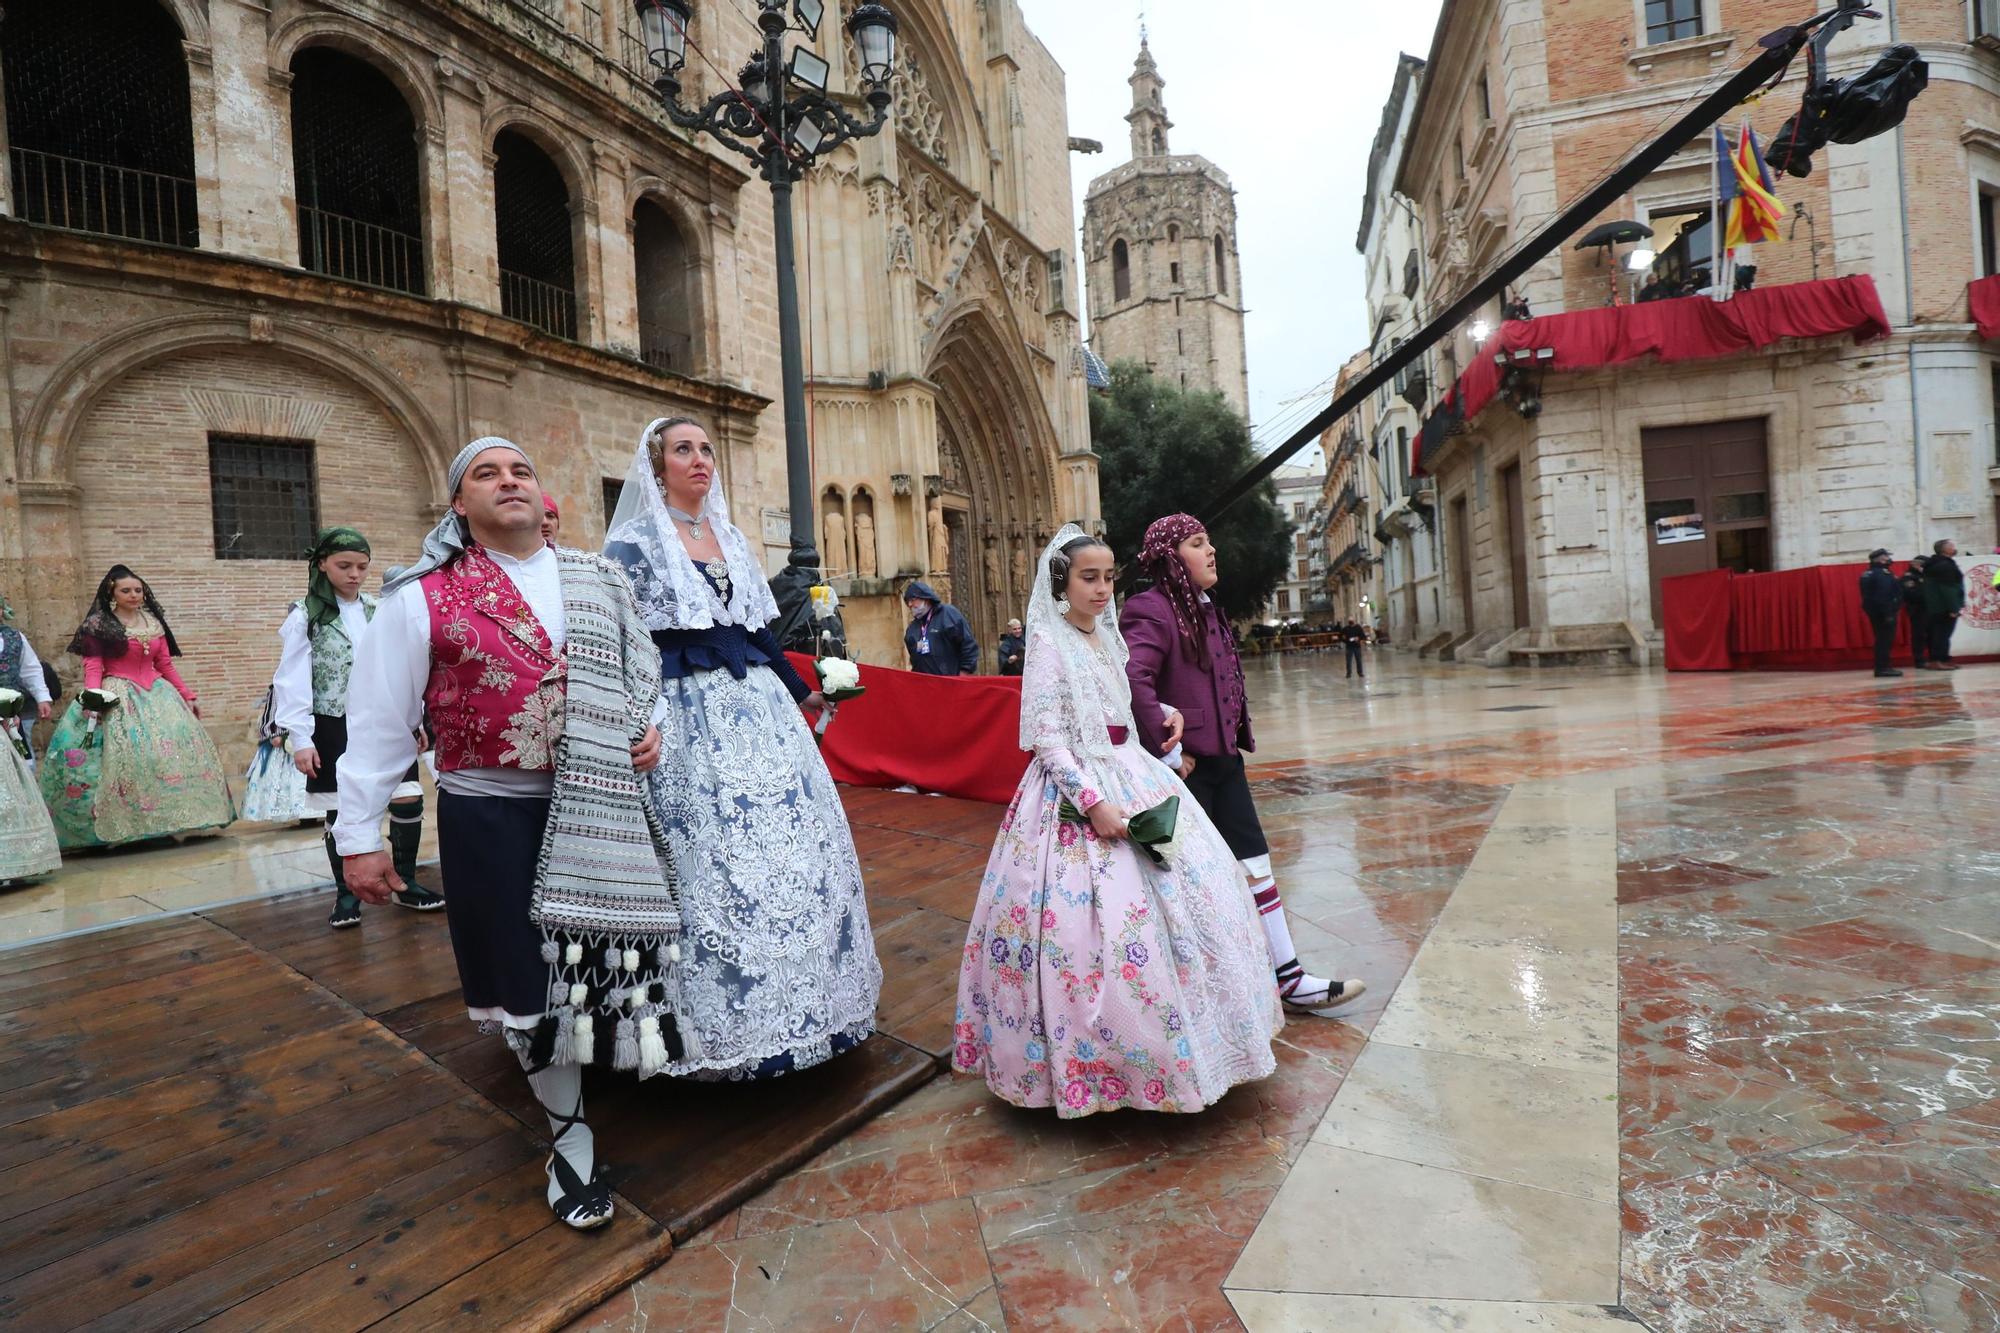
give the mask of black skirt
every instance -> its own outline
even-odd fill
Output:
[[[336,765],[347,747],[347,729],[344,717],[314,713],[314,747],[319,759],[318,772],[306,778],[307,793],[332,794],[337,792]],[[413,762],[404,777],[403,782],[419,781],[418,764]]]
[[[1248,786],[1243,756],[1238,753],[1225,756],[1194,756],[1195,770],[1184,782],[1222,836],[1233,856],[1240,861],[1268,854],[1269,848]]]
[[[462,795],[440,791],[437,818],[441,873],[450,933],[465,1002],[469,1009],[497,1008],[523,1018],[541,1015],[549,1006],[550,965],[542,958],[542,932],[531,920],[535,873],[551,800]]]

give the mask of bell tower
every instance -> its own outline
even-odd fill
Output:
[[[1171,153],[1162,79],[1143,31],[1131,77],[1131,160],[1092,181],[1085,198],[1084,249],[1091,349],[1106,362],[1136,361],[1180,388],[1218,391],[1239,413],[1248,414],[1247,376],[1233,186],[1224,172],[1203,156]]]

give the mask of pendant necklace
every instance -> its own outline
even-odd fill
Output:
[[[704,536],[701,525],[704,520],[699,517],[692,516],[679,509],[672,506],[668,506],[670,514],[676,519],[688,525],[690,536],[697,541],[703,540]]]

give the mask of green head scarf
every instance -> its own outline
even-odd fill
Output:
[[[320,562],[331,555],[344,552],[372,553],[368,542],[362,534],[351,527],[336,526],[322,529],[307,556],[309,567],[309,582],[304,604],[307,631],[310,636],[322,625],[336,621],[340,615],[337,595],[327,576],[320,568]]]

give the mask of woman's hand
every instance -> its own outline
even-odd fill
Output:
[[[823,712],[829,705],[822,692],[815,689],[799,702],[799,707],[815,714]]]
[[[198,699],[189,699],[188,706],[193,716],[199,720],[202,716],[202,711]]]
[[[1127,823],[1119,807],[1111,801],[1101,800],[1086,812],[1093,828],[1101,839],[1120,839],[1126,837],[1128,830]]]
[[[1162,754],[1171,753],[1173,749],[1181,743],[1184,729],[1184,719],[1181,713],[1175,711],[1168,714],[1165,721],[1166,733],[1165,742],[1162,748]]]
[[[307,747],[293,752],[293,762],[296,769],[307,778],[317,778],[319,770],[319,760],[315,747]]]
[[[656,728],[649,725],[645,733],[639,741],[631,747],[631,755],[635,772],[643,774],[652,770],[659,763],[660,737]]]

